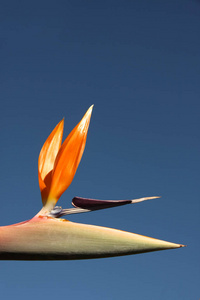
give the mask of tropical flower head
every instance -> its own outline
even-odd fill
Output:
[[[93,107],[93,104],[87,111],[81,120],[70,133],[62,144],[62,140],[64,124],[64,120],[60,121],[51,133],[45,142],[40,152],[38,162],[38,171],[39,185],[41,193],[43,205],[48,212],[54,207],[60,197],[69,186],[74,178],[75,174],[82,157],[84,150],[91,116]]]
[[[0,227],[0,259],[9,260],[45,260],[78,259],[100,258],[133,254],[184,247],[183,245],[168,242],[114,229],[103,227],[70,222],[59,217],[67,214],[86,212],[128,204],[132,204],[159,197],[147,197],[131,200],[102,200],[74,197],[72,201],[74,208],[64,209],[55,206],[59,198],[72,182],[84,151],[93,106],[91,106],[82,119],[71,132],[62,144],[64,120],[61,120],[48,137],[41,150],[38,162],[38,169],[39,185],[42,197],[43,207],[37,215],[30,220],[7,226]]]

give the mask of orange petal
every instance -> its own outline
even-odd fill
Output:
[[[39,185],[41,192],[43,205],[45,204],[48,197],[50,187],[51,183],[51,175],[54,165],[56,157],[61,146],[63,131],[64,124],[64,120],[61,120],[51,133],[44,144],[40,152],[38,162],[38,173]]]
[[[47,202],[53,202],[55,206],[55,204],[64,191],[68,188],[71,183],[73,179],[83,154],[86,142],[87,134],[91,116],[93,104],[88,110],[82,119],[72,131],[68,136],[62,145],[56,158],[53,172],[52,173],[52,177],[51,186]]]

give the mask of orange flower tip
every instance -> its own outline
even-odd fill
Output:
[[[86,119],[91,117],[92,112],[94,105],[91,105],[87,111],[84,117],[86,117]]]
[[[86,118],[90,118],[90,116],[91,116],[94,105],[91,105],[87,111],[85,115]]]
[[[62,127],[64,126],[64,116],[58,124],[58,126],[59,126],[63,129]]]
[[[92,112],[93,108],[94,105],[90,106],[89,108],[80,122],[78,126],[78,131],[82,134],[87,135],[87,133],[89,125]]]
[[[89,108],[89,109],[93,109],[94,105],[93,103]]]

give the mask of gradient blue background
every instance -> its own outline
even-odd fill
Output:
[[[139,204],[74,216],[68,218],[73,221],[112,227],[178,243],[188,244],[187,248],[116,258],[80,261],[44,262],[0,262],[0,290],[5,299],[81,299],[163,299],[200,299],[199,284],[200,277],[199,266],[200,193],[199,188],[200,148],[199,138],[200,118],[200,1],[179,0],[163,1],[156,0],[116,1],[8,1],[1,1],[0,18],[0,77],[1,116],[0,121],[0,167],[1,226],[29,219],[41,209],[41,203],[37,177],[37,161],[39,152],[46,138],[61,118],[65,117],[65,137],[81,118],[91,104],[95,105],[91,121],[85,153],[73,182],[68,190],[64,193],[59,202],[63,207],[70,207],[71,199],[75,196],[90,197],[104,199],[130,199],[145,196],[161,195],[161,199]]]

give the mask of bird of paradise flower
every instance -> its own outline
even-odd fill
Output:
[[[71,222],[60,217],[70,214],[86,212],[139,202],[150,199],[159,198],[157,197],[148,197],[132,200],[99,200],[76,197],[72,199],[73,208],[65,209],[55,205],[60,197],[72,182],[84,151],[93,106],[91,106],[82,119],[71,132],[62,144],[64,120],[61,120],[48,137],[41,150],[38,162],[38,176],[43,206],[36,216],[30,220],[7,226],[0,227],[0,260],[58,260],[81,259],[99,258],[134,254],[183,247],[183,245],[164,241],[136,234],[114,229]]]

